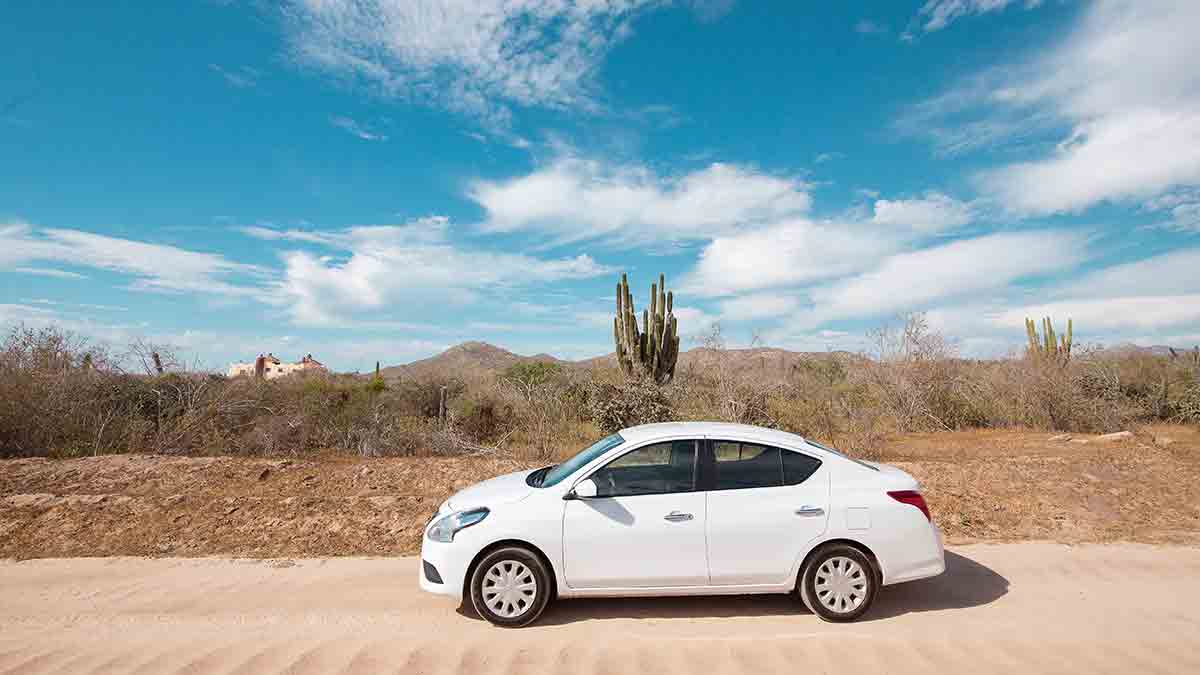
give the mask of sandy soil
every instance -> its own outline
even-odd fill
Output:
[[[860,622],[848,625],[824,624],[787,596],[563,601],[551,607],[539,625],[513,631],[494,628],[442,598],[420,593],[415,586],[417,559],[313,559],[298,561],[254,561],[215,559],[53,559],[0,563],[0,672],[258,673],[262,672],[605,673],[875,672],[1005,672],[1200,672],[1200,549],[1129,544],[1070,547],[1045,543],[962,545],[948,554],[948,572],[937,578],[884,589],[872,611]]]

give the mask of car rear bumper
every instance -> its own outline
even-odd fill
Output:
[[[913,555],[897,561],[885,573],[883,584],[887,585],[936,576],[945,571],[944,545],[941,534],[937,527],[931,523],[922,542],[912,542],[913,545],[904,547]]]

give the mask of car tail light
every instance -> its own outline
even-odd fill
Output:
[[[897,501],[914,506],[920,510],[930,522],[932,520],[930,512],[925,500],[921,494],[916,491],[907,490],[903,491],[889,491],[887,494]]]

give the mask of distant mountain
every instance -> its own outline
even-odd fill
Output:
[[[549,361],[568,367],[588,369],[616,367],[615,353],[577,361],[566,361],[544,353],[531,356],[520,355],[489,343],[473,341],[455,346],[438,355],[406,364],[391,366],[380,370],[384,378],[421,378],[433,376],[464,376],[499,373],[518,363],[541,361]],[[774,348],[727,349],[722,353],[730,367],[736,370],[756,369],[768,374],[786,373],[803,361],[821,357],[850,358],[854,356],[847,352],[797,352]],[[677,372],[692,368],[703,369],[713,366],[717,358],[717,351],[701,347],[681,352],[677,366]]]
[[[1142,346],[1130,343],[1122,343],[1108,346],[1101,350],[1103,354],[1107,354],[1116,355],[1133,353],[1164,357],[1170,357],[1172,347],[1165,345]],[[1175,351],[1181,355],[1191,351],[1192,347],[1174,347]]]
[[[523,356],[485,342],[471,341],[454,346],[438,355],[406,364],[396,365],[381,369],[381,375],[385,378],[422,378],[435,375],[442,376],[465,376],[475,374],[493,374],[502,372],[513,365],[524,362],[547,361],[563,364],[570,363],[546,354],[540,354],[533,356]]]

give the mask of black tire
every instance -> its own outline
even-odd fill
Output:
[[[831,622],[848,622],[856,620],[870,608],[878,591],[879,575],[871,559],[858,549],[846,544],[831,544],[822,547],[812,555],[801,573],[799,592],[804,604],[821,619]],[[847,565],[845,561],[851,561],[854,565]]]
[[[529,549],[517,545],[492,551],[482,558],[474,568],[470,581],[470,596],[473,607],[480,616],[496,626],[513,628],[528,625],[540,616],[550,601],[553,590],[551,574],[539,556]],[[488,592],[507,582],[521,585],[533,584],[533,595],[527,604],[522,604],[521,597],[528,596],[526,588],[516,589],[512,594],[492,593]],[[502,577],[491,575],[493,568],[497,569]],[[508,580],[504,579],[509,575],[514,575]]]

